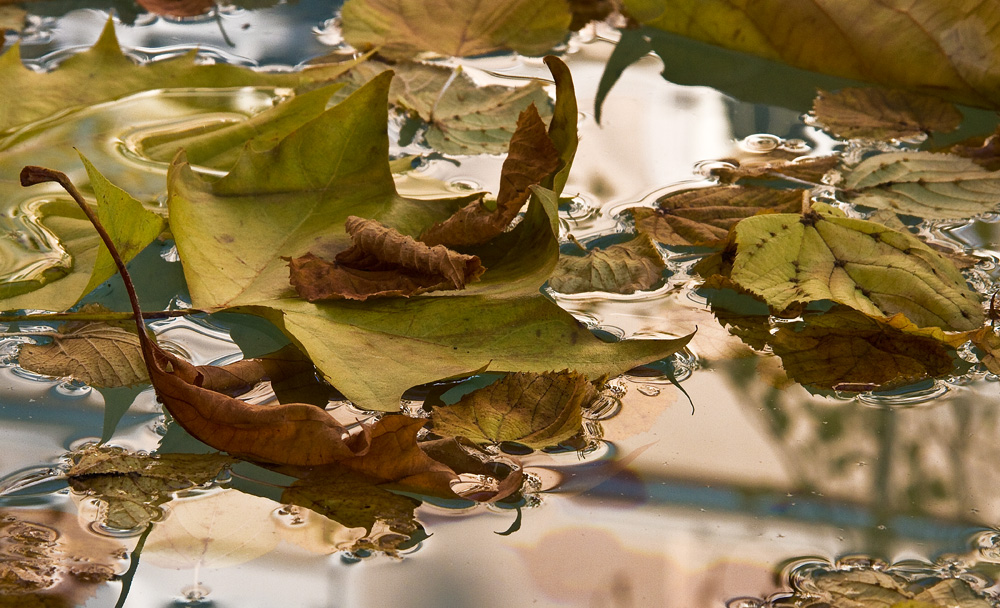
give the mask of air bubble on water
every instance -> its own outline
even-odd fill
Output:
[[[484,189],[484,186],[477,181],[469,178],[457,178],[448,181],[448,184],[454,188],[461,191],[480,191]]]
[[[926,380],[921,382],[889,391],[868,392],[858,395],[858,401],[865,405],[878,408],[901,408],[917,406],[937,399],[945,395],[949,390],[949,386],[946,382],[934,380]]]
[[[72,398],[80,398],[85,397],[93,391],[92,387],[82,381],[74,379],[70,379],[56,385],[52,390],[58,394]]]
[[[726,608],[766,608],[766,603],[762,600],[757,598],[745,597],[740,597],[729,600],[725,603]]]
[[[758,153],[766,153],[771,152],[778,148],[782,143],[782,138],[769,134],[754,134],[746,137],[739,143],[739,147],[747,152]]]
[[[650,397],[654,397],[660,395],[660,390],[658,387],[648,384],[641,384],[636,390],[640,393],[646,396]]]

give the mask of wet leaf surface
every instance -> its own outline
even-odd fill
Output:
[[[567,37],[572,16],[567,3],[561,0],[513,0],[491,1],[477,0],[459,5],[441,0],[429,2],[418,0],[349,0],[342,6],[341,21],[344,39],[355,48],[366,50],[378,47],[379,54],[395,59],[406,59],[425,52],[461,57],[482,54],[500,50],[510,50],[529,55],[542,55]]]
[[[713,269],[711,259],[704,262],[698,271],[704,275],[718,273],[729,276],[736,284],[763,299],[776,311],[783,311],[795,305],[824,300],[840,303],[870,315],[886,317],[901,313],[920,327],[936,327],[956,331],[975,329],[982,325],[984,318],[977,296],[967,286],[964,278],[952,263],[911,235],[867,221],[811,211],[803,215],[773,214],[748,218],[736,226],[721,257],[723,264]]]
[[[628,210],[634,219],[637,231],[648,235],[657,241],[668,245],[683,246],[718,246],[727,238],[730,229],[743,219],[765,212],[796,213],[802,210],[804,190],[780,190],[755,186],[716,186],[681,191],[667,195],[658,200],[658,208],[654,209],[635,207]]]
[[[945,151],[971,160],[988,171],[1000,171],[1000,128],[998,131],[986,137],[978,137],[955,144]]]
[[[516,128],[518,114],[533,103],[543,119],[551,119],[552,104],[541,82],[535,81],[523,86],[509,87],[495,85],[479,86],[461,70],[419,62],[401,62],[391,65],[370,60],[358,65],[342,78],[347,84],[347,92],[356,89],[387,69],[392,69],[395,75],[389,90],[389,105],[414,115],[429,126],[424,137],[428,145],[443,154],[499,154],[507,151],[510,139]]]
[[[597,397],[596,388],[583,376],[569,371],[538,374],[518,373],[509,374],[492,385],[472,392],[453,405],[433,408],[434,432],[438,434],[464,437],[478,443],[496,443],[512,441],[534,448],[554,445],[575,435],[580,431],[582,423],[582,409]]]
[[[835,606],[847,608],[987,608],[991,603],[972,589],[966,581],[953,578],[935,580],[929,576],[919,577],[911,584],[897,574],[867,570],[826,572],[810,577],[808,584],[819,592],[812,597],[802,596],[806,608],[826,606]]]
[[[203,485],[216,479],[223,470],[235,463],[234,459],[218,454],[163,454],[154,456],[131,453],[118,447],[86,448],[72,455],[73,463],[67,474],[71,486],[75,491],[93,494],[105,504],[101,522],[113,530],[133,530],[161,517],[159,506],[172,499],[173,493]]]
[[[976,59],[994,55],[1000,50],[999,14],[977,0],[924,0],[900,6],[867,0],[841,5],[834,12],[817,0],[791,3],[775,0],[735,6],[723,0],[701,1],[625,0],[623,10],[642,24],[718,46],[779,61],[807,70],[895,87],[912,88],[971,105],[994,108],[1000,105],[1000,95],[996,86],[1000,73],[1000,68]],[[907,61],[897,61],[898,56],[905,56]]]
[[[957,129],[962,120],[962,115],[954,105],[941,99],[897,89],[871,88],[849,88],[834,92],[820,91],[813,105],[812,113],[819,125],[836,136],[845,138],[898,139],[920,137],[932,132],[949,132]]]
[[[105,388],[129,386],[148,381],[148,376],[141,352],[137,335],[125,329],[101,323],[90,323],[54,334],[50,343],[41,344],[25,344],[20,348],[19,363],[23,368],[42,374],[58,377],[72,377],[97,388]]]
[[[595,248],[583,256],[561,256],[549,282],[551,288],[560,293],[578,293],[592,291],[601,291],[622,294],[630,294],[637,291],[650,289],[662,280],[662,273],[666,267],[657,248],[646,234],[624,243],[612,245],[605,249]]]
[[[485,270],[478,257],[460,254],[441,245],[431,247],[372,220],[351,216],[345,221],[345,227],[353,242],[352,247],[337,254],[333,262],[323,260],[311,254],[290,260],[290,280],[299,295],[312,302],[333,299],[365,300],[371,297],[408,296],[439,290],[462,290],[468,283],[476,281]]]
[[[853,203],[878,209],[890,209],[898,213],[930,219],[950,219],[963,218],[994,210],[997,206],[997,198],[1000,193],[1000,172],[987,171],[972,160],[953,155],[924,152],[891,152],[869,157],[846,173],[842,187],[851,191],[850,198]]]
[[[840,164],[840,157],[835,155],[809,157],[793,160],[778,158],[771,160],[764,158],[752,163],[742,163],[735,167],[720,167],[712,169],[712,174],[725,184],[737,183],[743,181],[755,181],[788,178],[800,180],[814,184],[821,184],[825,175]]]

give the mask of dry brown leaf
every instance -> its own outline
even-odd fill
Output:
[[[838,156],[830,155],[828,156],[808,157],[790,161],[784,160],[778,160],[771,162],[743,163],[733,168],[721,167],[712,170],[712,174],[723,183],[730,184],[743,180],[772,179],[784,177],[796,179],[816,184],[820,184],[824,175],[838,166],[841,160]]]
[[[310,301],[333,299],[365,300],[370,297],[408,296],[444,289],[463,289],[467,283],[477,280],[485,270],[478,257],[456,253],[441,245],[429,246],[371,220],[350,216],[346,221],[345,226],[353,241],[353,247],[337,254],[334,262],[328,262],[310,254],[290,261],[290,281],[300,295]]]
[[[878,139],[898,139],[919,136],[932,131],[945,132],[954,131],[962,121],[962,115],[952,103],[937,98],[899,89],[871,88],[847,88],[834,93],[820,90],[813,104],[812,113],[821,127],[839,137]]]
[[[579,293],[591,291],[600,291],[623,294],[630,294],[636,291],[649,289],[658,283],[666,266],[648,235],[643,234],[627,242],[589,251],[585,256],[561,256],[549,282],[551,288],[560,293]]]
[[[513,441],[536,449],[556,444],[577,434],[582,426],[582,409],[597,397],[597,390],[584,376],[566,370],[562,372],[532,373],[509,373],[493,384],[465,395],[457,404],[444,407],[435,407],[433,412],[434,432],[441,435],[460,436],[480,444]]]
[[[26,344],[20,347],[19,363],[22,367],[37,373],[59,377],[70,376],[97,388],[129,386],[148,381],[148,377],[141,353],[138,336],[133,332],[104,323],[94,322],[63,329],[52,337],[52,342],[45,344]]]
[[[996,375],[1000,375],[1000,336],[997,335],[992,327],[987,326],[973,333],[970,338],[975,346],[984,353],[979,358],[981,363],[986,367],[988,371]]]
[[[540,183],[559,169],[560,155],[552,141],[535,107],[531,105],[520,114],[515,132],[510,141],[507,158],[503,164],[495,210],[491,210],[481,201],[476,201],[461,209],[448,219],[429,228],[420,236],[420,240],[429,245],[445,245],[449,247],[466,247],[487,242],[505,230],[527,201],[531,192],[530,187]]]
[[[171,17],[192,17],[201,15],[210,11],[216,4],[215,0],[136,0],[135,2],[148,11],[155,14]]]
[[[727,185],[686,190],[671,193],[659,199],[659,209],[651,209],[638,207],[628,209],[634,219],[637,231],[647,234],[655,240],[669,245],[682,246],[717,246],[725,240],[731,227],[743,219],[763,212],[794,213],[801,211],[805,190],[778,190],[764,187]]]
[[[977,164],[990,171],[1000,170],[1000,126],[997,131],[985,138],[979,137],[957,143],[944,151],[970,159]]]

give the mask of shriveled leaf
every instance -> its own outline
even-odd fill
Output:
[[[514,441],[533,448],[542,448],[570,438],[579,432],[582,424],[582,409],[597,397],[597,390],[583,375],[567,371],[542,373],[512,373],[493,384],[468,394],[457,403],[446,407],[435,407],[433,412],[434,432],[440,435],[461,436],[478,443],[497,443],[505,441]]]
[[[466,247],[485,243],[500,234],[511,222],[527,201],[531,193],[530,188],[550,177],[559,169],[560,153],[550,139],[545,126],[534,106],[530,106],[519,116],[517,129],[511,140],[507,159],[504,161],[495,209],[491,210],[481,201],[470,203],[443,222],[436,224],[421,234],[420,240],[430,245],[444,244],[450,247]]]
[[[341,10],[341,26],[345,40],[357,49],[366,50],[377,47],[380,54],[395,59],[406,59],[425,52],[454,56],[471,56],[502,50],[510,50],[529,55],[541,55],[566,38],[572,16],[565,0],[476,0],[472,2],[454,3],[441,0],[347,0]]]
[[[1000,171],[988,171],[971,160],[953,155],[925,152],[892,152],[869,157],[847,172],[842,187],[851,191],[851,200],[856,204],[929,219],[956,219],[991,211],[997,207],[1000,194]]]
[[[941,377],[954,372],[954,348],[926,332],[921,332],[900,314],[885,320],[869,316],[847,308],[838,308],[820,315],[808,315],[803,322],[792,325],[783,324],[766,339],[775,354],[781,358],[783,367],[791,378],[803,385],[826,389],[847,385],[863,386],[868,390],[884,390],[913,383],[928,377]]]
[[[712,174],[723,183],[730,184],[742,181],[761,180],[771,180],[785,178],[791,178],[817,184],[821,183],[824,176],[840,164],[840,158],[835,155],[809,157],[793,160],[776,159],[772,161],[749,163],[742,163],[735,168],[721,167],[712,170]]]
[[[767,0],[760,2],[734,4],[725,0],[624,0],[624,11],[640,23],[718,46],[771,59],[816,72],[941,95],[966,104],[992,108],[1000,105],[1000,66],[981,58],[995,56],[1000,50],[1000,15],[992,5],[974,0],[919,0],[902,4],[865,0],[836,4],[836,10],[821,0]]]
[[[170,515],[153,528],[146,541],[142,555],[143,560],[163,568],[183,569],[231,567],[265,555],[276,547],[279,540],[273,514],[280,506],[274,501],[228,489],[216,492],[174,500],[169,505]]]
[[[52,341],[45,344],[25,344],[20,348],[19,363],[23,368],[42,374],[59,377],[71,376],[96,388],[106,388],[128,386],[148,381],[148,376],[141,352],[138,337],[134,332],[102,323],[91,323],[52,336]]]
[[[978,165],[989,171],[995,171],[1000,170],[1000,126],[996,132],[984,138],[980,137],[958,143],[950,147],[946,151],[959,156],[970,159]]]
[[[194,52],[175,58],[138,65],[121,52],[114,30],[113,21],[110,17],[99,38],[93,47],[60,63],[58,69],[48,73],[40,73],[29,69],[21,63],[19,43],[0,56],[0,80],[6,84],[0,92],[0,132],[21,124],[40,119],[71,108],[91,105],[145,90],[182,87],[191,88],[205,87],[212,88],[247,86],[271,86],[294,87],[332,80],[351,67],[352,63],[341,65],[321,65],[294,72],[260,72],[229,64],[200,65]]]
[[[655,245],[648,235],[643,234],[625,243],[612,245],[605,249],[593,249],[584,256],[561,256],[549,282],[551,288],[560,293],[578,293],[592,291],[601,291],[623,294],[630,294],[636,291],[649,289],[661,281],[666,265]]]
[[[247,153],[227,176],[211,183],[197,176],[180,158],[169,174],[171,223],[195,306],[210,309],[235,307],[270,319],[304,349],[327,379],[360,408],[397,411],[400,394],[409,387],[446,377],[469,374],[486,366],[501,371],[544,371],[568,366],[596,377],[670,355],[687,340],[601,342],[570,315],[538,293],[558,259],[557,196],[550,190],[537,188],[522,221],[474,251],[490,270],[464,291],[452,294],[378,299],[365,302],[337,301],[311,303],[292,297],[286,268],[279,257],[298,257],[309,251],[329,256],[350,246],[342,225],[350,215],[374,219],[413,237],[448,216],[465,202],[403,199],[396,193],[386,160],[389,154],[386,133],[388,75],[381,75],[270,150]],[[565,102],[557,99],[557,114],[562,114]],[[568,130],[561,141],[576,142]],[[215,234],[205,234],[205,225],[214,226]]]
[[[282,493],[281,501],[310,509],[348,527],[362,527],[369,533],[378,520],[385,522],[391,531],[408,536],[419,527],[414,517],[414,509],[420,505],[420,501],[382,489],[370,478],[362,474],[342,469],[326,468],[295,482]]]
[[[933,132],[949,132],[957,129],[962,121],[962,115],[954,105],[942,99],[898,89],[872,88],[848,88],[832,93],[821,90],[814,102],[812,113],[819,126],[837,136],[847,138],[890,139],[911,138]]]
[[[95,494],[106,506],[102,521],[108,527],[119,530],[132,530],[161,517],[159,506],[170,500],[172,493],[202,485],[216,479],[223,470],[235,463],[234,459],[218,454],[166,454],[154,456],[131,453],[119,448],[102,447],[85,449],[72,455],[73,463],[67,474],[70,484],[75,490]]]
[[[920,327],[939,327],[946,330],[963,331],[981,327],[984,317],[977,296],[969,289],[964,278],[951,262],[908,233],[898,232],[872,222],[811,211],[803,215],[771,214],[747,218],[735,226],[723,260],[735,253],[728,275],[742,288],[764,299],[774,310],[781,311],[794,305],[828,299],[874,316],[890,316],[901,313]]]
[[[360,64],[342,78],[348,85],[348,90],[354,90],[389,68],[396,73],[389,90],[389,105],[418,116],[428,127],[425,138],[428,145],[445,154],[497,154],[505,152],[516,127],[518,114],[531,104],[535,105],[543,119],[551,118],[552,104],[541,83],[537,81],[518,87],[509,87],[496,85],[479,86],[462,71],[443,66],[414,62],[405,62],[389,65],[371,60]]]
[[[627,209],[634,219],[637,231],[667,245],[684,246],[717,246],[725,240],[731,228],[742,219],[764,212],[793,213],[801,211],[805,190],[782,190],[753,186],[716,186],[681,191],[669,194],[659,199],[657,209],[639,208]]]
[[[352,247],[337,254],[333,263],[309,254],[290,261],[290,280],[299,295],[312,302],[333,299],[365,300],[371,297],[408,296],[439,290],[461,290],[470,282],[476,281],[485,270],[476,256],[460,254],[440,245],[430,247],[375,221],[349,216],[345,222],[345,227],[353,242]]]

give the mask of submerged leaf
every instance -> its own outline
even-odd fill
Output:
[[[550,139],[545,126],[534,106],[530,106],[519,116],[517,129],[511,140],[508,155],[503,165],[495,210],[491,210],[481,201],[470,203],[443,222],[436,224],[421,234],[420,240],[430,245],[445,245],[451,247],[466,247],[485,243],[500,234],[511,222],[527,201],[531,193],[530,187],[537,185],[554,174],[559,168],[560,153]]]
[[[601,291],[623,294],[630,294],[636,291],[649,289],[662,280],[662,273],[666,266],[656,247],[647,235],[643,234],[625,243],[612,245],[605,249],[593,249],[584,256],[561,256],[549,282],[551,288],[560,293],[578,293],[592,291]]]
[[[957,219],[990,211],[997,208],[1000,197],[1000,171],[992,172],[984,169],[971,160],[952,155],[926,152],[891,152],[869,157],[846,173],[843,187],[851,191],[851,201],[856,204],[929,219]]]
[[[998,336],[992,327],[987,326],[973,333],[970,338],[975,346],[984,353],[979,358],[981,363],[993,374],[1000,375],[1000,336]]]
[[[637,231],[667,245],[684,246],[717,246],[725,240],[731,228],[743,219],[765,212],[796,213],[802,209],[804,190],[782,190],[753,186],[716,186],[679,191],[666,195],[658,200],[658,209],[635,207],[627,210],[633,217]]]
[[[478,443],[518,442],[534,449],[556,444],[577,434],[582,426],[582,409],[597,397],[597,389],[583,376],[571,371],[541,373],[512,373],[491,385],[468,394],[457,403],[446,407],[435,407],[433,412],[434,432],[440,435],[461,436]]]
[[[424,52],[463,57],[501,50],[510,50],[529,55],[543,54],[567,37],[572,16],[565,0],[496,0],[456,3],[440,0],[347,0],[341,10],[341,26],[345,40],[355,48],[366,50],[377,47],[380,54],[395,59],[406,59]]]
[[[1000,126],[994,133],[984,138],[980,137],[958,143],[950,147],[947,152],[970,159],[978,165],[989,171],[995,171],[1000,170]]]
[[[977,297],[967,286],[964,278],[952,263],[911,235],[867,221],[811,211],[803,215],[772,214],[746,218],[734,228],[723,260],[735,253],[728,274],[735,283],[765,300],[773,310],[782,311],[794,305],[829,299],[873,316],[890,316],[901,313],[919,326],[961,331],[978,328],[985,319]],[[718,269],[725,275],[727,268]]]
[[[72,455],[73,464],[67,473],[71,487],[80,492],[93,493],[107,505],[103,515],[103,524],[117,530],[132,530],[162,516],[158,506],[172,499],[173,493],[205,484],[216,479],[224,469],[237,461],[219,454],[165,454],[154,456],[131,453],[119,448],[102,447],[85,449]]]
[[[467,283],[476,281],[485,270],[476,256],[459,254],[440,245],[430,247],[381,224],[350,215],[345,222],[345,227],[353,242],[353,247],[337,254],[334,262],[328,262],[310,254],[290,261],[291,282],[301,296],[310,301],[334,299],[366,300],[371,297],[408,296],[445,289],[452,290],[463,290]]]
[[[479,86],[466,74],[459,69],[417,62],[401,62],[389,65],[370,60],[360,64],[342,78],[348,83],[348,90],[354,90],[389,68],[396,74],[389,88],[389,105],[415,115],[429,126],[425,136],[428,145],[445,154],[497,154],[505,152],[516,127],[518,114],[533,103],[543,119],[551,118],[551,102],[541,83],[534,80],[525,86],[511,87],[495,85]]]
[[[941,99],[898,89],[870,88],[847,88],[834,93],[821,90],[814,102],[812,113],[820,127],[839,137],[851,138],[894,139],[910,138],[924,135],[932,131],[949,132],[959,127],[963,116],[954,105]]]
[[[821,184],[825,175],[840,164],[840,157],[835,155],[808,157],[794,160],[776,159],[768,161],[763,159],[753,163],[742,163],[733,168],[722,166],[712,169],[711,173],[726,185],[746,180],[769,180],[789,178],[816,184]]]
[[[20,347],[19,362],[23,368],[42,374],[58,377],[70,376],[97,388],[106,388],[128,386],[148,381],[148,376],[141,352],[138,336],[133,332],[103,323],[90,323],[54,334],[51,342],[46,344],[26,344]]]

